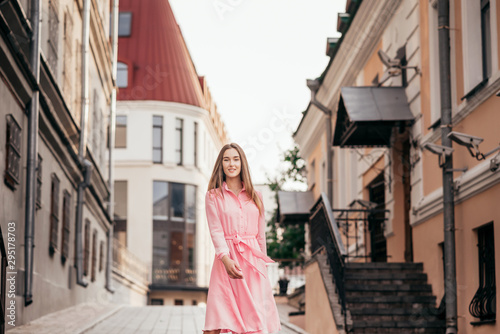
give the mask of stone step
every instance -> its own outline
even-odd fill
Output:
[[[407,328],[403,329],[399,328],[355,328],[348,333],[359,334],[445,334],[445,329],[431,328],[411,328],[413,329]]]
[[[368,307],[363,308],[355,308],[350,310],[351,315],[355,316],[360,315],[365,315],[369,316],[374,315],[381,315],[379,316],[388,315],[422,315],[435,316],[438,312],[437,308],[433,307],[425,307],[415,308],[411,307],[405,308],[388,308]]]
[[[406,292],[410,293],[415,292],[432,292],[432,287],[428,284],[402,284],[394,285],[376,284],[366,285],[346,283],[345,286],[346,291],[359,291],[371,293],[374,292]]]
[[[427,321],[424,319],[421,320],[407,321],[379,321],[375,322],[371,321],[357,321],[352,324],[352,328],[361,328],[365,329],[370,328],[375,328],[379,329],[384,328],[400,329],[402,332],[404,328],[405,329],[420,329],[424,328],[445,329],[445,321]]]
[[[345,276],[346,283],[359,284],[389,284],[385,282],[392,282],[421,283],[419,282],[427,283],[427,276],[425,273],[413,272],[406,273],[402,272],[371,272],[360,275],[358,272],[346,271]]]
[[[406,296],[374,296],[367,294],[362,295],[364,296],[346,296],[346,303],[355,305],[351,305],[355,307],[357,306],[354,304],[377,304],[377,307],[391,307],[390,303],[391,304],[398,303],[426,304],[432,304],[433,307],[435,304],[436,297],[432,295],[420,296],[412,296],[414,295]]]
[[[406,269],[423,270],[423,263],[389,262],[380,262],[360,263],[356,263],[350,262],[345,264],[345,268],[350,270],[352,269],[357,270],[361,269],[365,270],[370,269],[390,269],[395,270]]]

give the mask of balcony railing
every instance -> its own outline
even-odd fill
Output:
[[[177,285],[192,286],[196,285],[196,278],[197,274],[196,269],[192,269],[186,268],[187,269],[177,268],[158,268],[153,265],[152,282],[153,285]]]
[[[149,274],[147,266],[138,258],[125,247],[118,239],[114,238],[113,243],[113,268],[121,274],[132,278],[147,286],[149,282],[148,279],[148,274]]]

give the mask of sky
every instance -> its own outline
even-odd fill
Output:
[[[217,105],[231,142],[239,144],[243,148],[249,163],[253,184],[264,184],[268,177],[275,177],[284,166],[281,162],[283,153],[294,146],[293,135],[310,100],[310,92],[306,85],[306,79],[313,79],[320,76],[327,66],[329,59],[326,55],[326,38],[340,36],[336,29],[337,13],[345,11],[345,0],[169,0],[199,76],[205,76],[213,98]],[[296,184],[287,188],[296,188]],[[298,190],[306,190],[299,186]]]

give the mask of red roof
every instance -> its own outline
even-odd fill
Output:
[[[176,21],[168,0],[120,0],[120,12],[132,12],[131,33],[129,37],[120,37],[118,45],[118,61],[128,64],[128,86],[124,88],[119,88],[117,100],[154,100],[178,102],[205,108],[205,102],[199,78],[179,27]]]

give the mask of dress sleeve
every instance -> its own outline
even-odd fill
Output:
[[[259,216],[258,232],[257,236],[257,240],[259,244],[261,252],[262,251],[266,256],[267,254],[266,238],[265,234],[266,226],[264,205],[263,208],[263,214]],[[263,199],[262,195],[260,191],[257,191],[257,193],[263,205]]]
[[[207,219],[211,237],[215,248],[216,257],[221,260],[224,255],[229,255],[229,249],[225,240],[224,233],[222,226],[222,223],[218,215],[213,196],[207,191],[205,199],[205,206]]]

